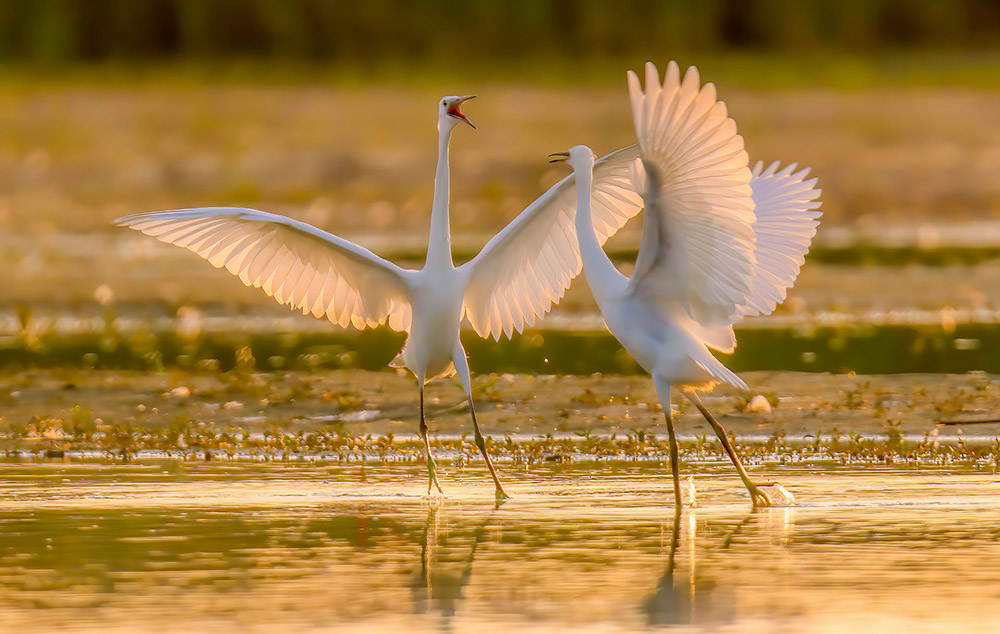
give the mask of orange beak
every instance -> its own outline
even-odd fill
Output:
[[[465,122],[474,129],[476,129],[476,127],[461,110],[460,106],[467,101],[476,98],[476,95],[469,95],[460,98],[450,105],[447,111],[449,115],[457,118]]]

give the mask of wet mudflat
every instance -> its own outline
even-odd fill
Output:
[[[54,368],[19,371],[3,377],[8,391],[0,394],[0,450],[8,455],[40,456],[50,451],[103,453],[121,459],[146,450],[170,452],[176,457],[200,459],[207,449],[215,458],[261,456],[272,460],[300,456],[354,459],[357,452],[370,453],[381,438],[396,449],[415,437],[418,425],[417,392],[412,377],[389,370],[275,371],[172,369],[159,372]],[[893,451],[911,449],[922,442],[930,446],[993,445],[1000,432],[1000,393],[996,375],[983,373],[862,375],[791,372],[744,372],[750,392],[722,387],[705,396],[705,402],[737,440],[769,445],[780,454],[786,443],[836,452],[863,450],[865,437],[875,436]],[[473,377],[473,394],[483,432],[492,438],[493,450],[503,453],[530,439],[574,439],[583,453],[596,454],[596,440],[665,437],[663,413],[648,375],[587,375],[478,374]],[[475,458],[467,403],[456,379],[434,381],[427,386],[428,421],[435,440],[468,435],[463,446]],[[694,408],[674,394],[682,445],[700,448],[715,445],[711,429]],[[625,447],[621,458],[644,454],[641,445]],[[755,410],[750,400],[766,401],[764,410]],[[418,459],[422,449],[414,442],[412,456]]]
[[[78,461],[5,461],[0,476],[0,629],[7,631],[288,631],[497,631],[498,626],[527,631],[737,631],[742,632],[991,631],[1000,602],[999,477],[988,470],[968,468],[770,467],[752,469],[755,478],[779,480],[798,497],[798,506],[753,511],[735,477],[722,464],[685,466],[694,476],[699,505],[675,519],[668,479],[660,465],[625,461],[502,468],[515,499],[496,509],[485,471],[478,466],[445,469],[446,498],[426,499],[422,465],[150,461],[122,464]]]

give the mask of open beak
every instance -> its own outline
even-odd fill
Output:
[[[457,118],[465,122],[474,129],[476,129],[476,127],[461,110],[460,106],[467,101],[476,98],[476,95],[468,95],[460,98],[451,104],[447,111],[450,116]]]
[[[549,163],[565,162],[569,160],[570,156],[568,151],[553,153],[548,156]]]

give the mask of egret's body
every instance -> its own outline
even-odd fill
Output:
[[[795,173],[793,165],[779,172],[776,163],[765,171],[760,164],[751,173],[743,142],[711,84],[702,87],[694,67],[681,79],[676,63],[669,64],[662,86],[656,68],[648,64],[645,93],[640,88],[637,76],[629,73],[630,92],[642,163],[633,176],[633,188],[643,192],[645,203],[641,244],[631,278],[621,274],[606,255],[595,235],[589,184],[595,156],[587,146],[576,146],[567,153],[552,155],[553,160],[568,160],[575,171],[578,200],[576,228],[585,274],[608,329],[651,376],[667,420],[676,503],[680,506],[679,460],[670,404],[670,386],[679,387],[712,425],[741,476],[755,504],[767,505],[770,498],[749,479],[724,429],[705,408],[697,394],[721,382],[746,389],[746,385],[711,353],[711,349],[729,353],[735,346],[732,324],[747,314],[769,314],[793,284],[818,223],[816,179],[805,180],[807,169]]]
[[[430,379],[451,374],[456,347],[461,345],[458,336],[460,328],[462,302],[464,293],[463,273],[452,267],[428,267],[418,272],[413,276],[411,284],[413,317],[409,336],[398,360],[414,374],[418,381],[422,383]]]
[[[469,403],[477,443],[495,483],[497,498],[508,497],[494,468],[476,418],[468,364],[459,336],[462,317],[467,318],[479,335],[498,338],[531,325],[557,302],[582,266],[572,230],[577,196],[570,176],[560,181],[497,234],[474,259],[456,268],[452,261],[449,218],[449,148],[452,131],[461,121],[471,124],[458,107],[470,97],[445,97],[440,103],[438,119],[438,154],[427,256],[422,270],[403,269],[360,246],[299,221],[267,212],[236,208],[203,208],[134,214],[114,221],[166,242],[192,250],[217,267],[224,267],[248,285],[258,287],[279,302],[340,325],[361,328],[387,323],[392,329],[409,332],[404,348],[393,364],[405,366],[416,378],[420,391],[420,432],[425,445],[429,476],[428,492],[438,484],[424,416],[424,384],[431,379],[457,373]],[[593,207],[601,240],[605,239],[641,210],[642,199],[629,185],[629,168],[638,153],[634,145],[599,160],[594,168]]]
[[[705,355],[712,356],[703,344],[678,325],[662,319],[646,304],[629,294],[623,292],[616,295],[610,295],[601,304],[602,316],[608,328],[644,370],[674,385],[697,385],[711,383],[716,379],[705,369]]]

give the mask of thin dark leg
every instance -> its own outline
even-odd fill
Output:
[[[767,495],[761,491],[750,479],[738,456],[736,451],[730,440],[726,431],[722,426],[707,409],[695,391],[686,390],[685,394],[711,425],[722,443],[726,452],[736,468],[740,477],[751,496],[754,506],[770,506],[771,502]]]
[[[420,387],[420,424],[419,431],[424,442],[429,479],[428,486],[428,496],[431,492],[432,486],[436,487],[440,494],[444,494],[436,476],[436,465],[432,455],[431,449],[428,436],[428,428],[425,421],[424,404],[424,389],[422,385]]]
[[[472,394],[470,373],[465,353],[459,342],[453,352],[453,362],[468,401],[473,425],[476,444],[484,458],[486,464],[495,484],[495,495],[498,502],[504,501],[510,498],[503,486],[495,469],[477,420]]]
[[[495,495],[498,500],[505,500],[510,497],[505,491],[493,464],[492,460],[487,450],[485,440],[480,430],[477,419],[473,400],[470,393],[468,399],[474,430],[475,440],[476,444],[484,458],[489,471],[495,483]]]
[[[675,503],[678,510],[682,507],[682,501],[679,474],[679,447],[676,439],[674,426],[672,418],[672,410],[668,401],[667,408],[664,412],[667,424],[671,467],[675,498]]]
[[[670,384],[654,376],[653,379],[656,392],[661,404],[667,425],[671,467],[674,488],[676,509],[682,509],[682,502],[679,472],[679,446],[676,438],[671,406],[670,389]]]

